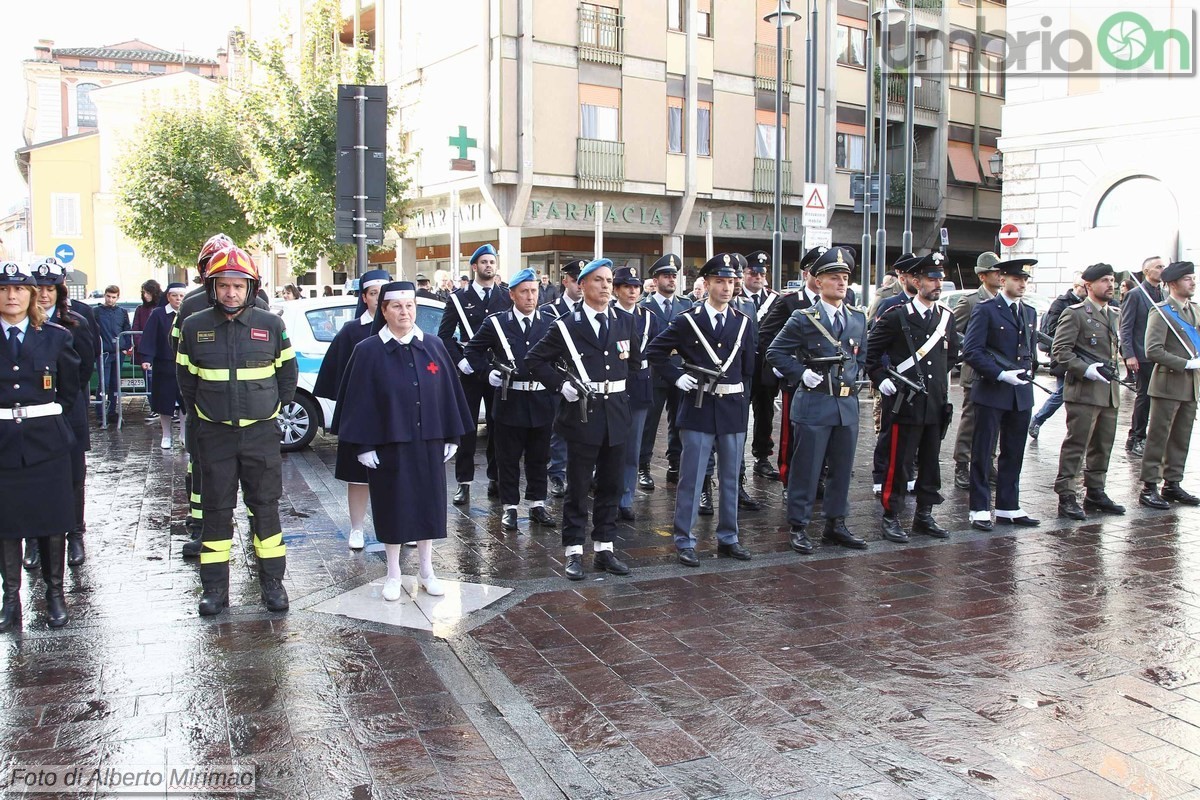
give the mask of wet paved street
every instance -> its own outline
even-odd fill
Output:
[[[946,543],[917,538],[908,546],[877,542],[877,502],[870,497],[868,436],[861,441],[849,527],[873,540],[866,553],[823,548],[809,558],[788,551],[779,484],[752,477],[749,487],[767,508],[742,515],[743,541],[757,557],[746,565],[708,557],[698,571],[676,566],[668,529],[673,497],[657,464],[658,489],[637,499],[638,523],[623,526],[619,545],[634,567],[634,576],[567,583],[556,533],[502,534],[481,480],[468,513],[451,508],[451,537],[435,548],[435,566],[447,577],[514,589],[508,596],[445,631],[445,637],[317,612],[314,607],[382,576],[380,555],[347,551],[343,487],[332,478],[333,442],[286,458],[284,508],[292,612],[273,616],[262,610],[241,522],[230,613],[209,621],[196,618],[197,567],[180,559],[184,459],[179,449],[164,454],[136,406],[124,431],[95,432],[89,486],[89,561],[67,579],[72,625],[53,634],[46,628],[39,580],[24,589],[24,634],[0,636],[0,764],[124,765],[247,763],[258,765],[258,797],[292,798],[848,798],[1200,798],[1200,510],[1149,512],[1136,506],[1137,465],[1122,449],[1130,402],[1125,403],[1108,490],[1130,513],[1077,524],[1056,519],[1051,489],[1065,419],[1061,411],[1027,450],[1022,506],[1044,523],[1037,531],[968,532],[964,492],[949,487],[937,519],[956,533]],[[712,521],[700,519],[702,557],[715,551]]]

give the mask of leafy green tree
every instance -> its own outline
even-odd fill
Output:
[[[242,243],[262,230],[247,219],[247,215],[233,188],[233,176],[247,171],[248,163],[237,125],[220,97],[205,105],[197,99],[177,108],[160,109],[147,116],[140,141],[129,148],[118,164],[116,189],[119,227],[153,263],[168,267],[187,267],[193,265],[197,250],[207,238],[220,230]]]
[[[338,40],[344,22],[338,0],[321,0],[311,5],[304,19],[302,46],[296,51],[277,39],[262,46],[248,41],[247,54],[256,67],[255,78],[236,99],[251,157],[251,170],[235,178],[254,225],[267,229],[291,252],[295,272],[302,275],[324,255],[332,263],[353,262],[354,247],[334,242],[335,212],[337,89],[339,83],[374,83],[372,53],[366,47],[342,48]],[[394,230],[402,225],[404,206],[402,198],[408,187],[405,161],[392,154],[387,160],[387,195],[384,216],[385,229]]]

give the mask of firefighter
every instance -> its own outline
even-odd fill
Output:
[[[246,503],[256,521],[253,540],[258,562],[262,599],[270,611],[287,611],[288,598],[282,582],[285,570],[285,552],[277,503],[282,493],[281,453],[275,420],[281,408],[292,401],[297,383],[297,363],[281,318],[254,306],[260,283],[257,268],[246,252],[233,246],[217,253],[209,262],[204,284],[212,307],[192,315],[183,323],[178,345],[177,375],[187,414],[195,414],[193,443],[204,487],[203,502],[204,515],[200,572],[204,591],[198,609],[202,616],[216,615],[228,605],[229,564],[238,481],[242,482]]]

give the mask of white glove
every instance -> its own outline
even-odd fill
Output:
[[[1106,384],[1111,382],[1099,373],[1100,366],[1097,362],[1089,365],[1084,376],[1087,380],[1100,381]]]
[[[490,386],[497,388],[501,387],[503,383],[503,377],[501,372],[497,370],[492,370],[488,375],[488,381]]]
[[[358,455],[357,460],[364,466],[370,469],[374,469],[378,467],[380,463],[376,450],[372,450]]]
[[[821,384],[823,380],[822,376],[818,373],[810,369],[806,368],[802,374],[802,381],[807,388],[815,388]]]
[[[455,456],[459,446],[453,443],[444,443],[444,463],[449,461]]]
[[[566,401],[570,402],[576,402],[579,398],[579,394],[576,388],[569,381],[562,384],[560,392]]]
[[[772,366],[772,371],[776,378],[780,379],[784,379],[784,374],[777,369]]]
[[[1193,370],[1200,369],[1200,358],[1194,358],[1188,360],[1186,364],[1185,369],[1189,370]]]
[[[469,363],[466,358],[462,358],[457,365],[458,369],[465,375],[470,375],[474,373],[474,370]]]
[[[1019,386],[1026,385],[1030,382],[1020,378],[1021,370],[1004,370],[999,374],[997,379],[1002,382],[1014,386]]]
[[[674,383],[681,391],[688,392],[695,390],[698,385],[697,379],[692,375],[685,373]]]
[[[879,385],[878,389],[881,394],[886,397],[890,397],[895,395],[897,391],[897,386],[891,378],[885,378]]]

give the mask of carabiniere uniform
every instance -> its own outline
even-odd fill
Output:
[[[629,568],[612,553],[622,482],[622,469],[625,447],[637,445],[630,441],[631,415],[626,388],[631,369],[643,360],[633,316],[617,308],[592,309],[585,301],[572,315],[559,319],[526,355],[526,365],[535,379],[561,393],[569,372],[571,383],[586,386],[587,392],[574,401],[560,403],[554,426],[568,444],[568,490],[563,506],[562,541],[566,551],[566,576],[572,580],[583,580],[582,547],[586,537],[588,489],[595,474],[596,489],[592,506],[592,533],[595,570],[620,575],[629,574]],[[592,273],[611,274],[612,261],[602,258],[589,263],[580,274],[581,283]],[[581,404],[586,407],[587,421],[582,418]]]

